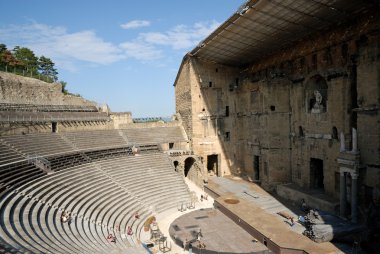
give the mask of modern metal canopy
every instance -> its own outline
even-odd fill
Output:
[[[249,0],[235,13],[188,54],[207,61],[236,66],[243,66],[258,60],[290,45],[314,33],[326,31],[332,27],[345,23],[379,5],[377,1],[363,0]]]

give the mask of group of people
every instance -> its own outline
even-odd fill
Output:
[[[110,242],[112,242],[116,244],[116,236],[112,236],[114,235],[110,233],[107,237],[106,239]]]
[[[65,210],[64,209],[60,217],[61,222],[64,223],[68,222],[70,224],[72,219],[71,217],[71,213]],[[110,242],[116,243],[116,236],[110,233],[107,237],[106,239]],[[127,231],[127,235],[131,236],[132,234],[133,236],[133,231],[131,226],[127,226],[126,231]],[[139,219],[140,217],[139,213],[137,211],[134,215],[135,219]],[[119,232],[120,231],[120,227],[118,224],[116,228]]]
[[[110,242],[116,243],[116,236],[114,236],[111,232],[107,237],[106,239]],[[126,231],[127,231],[127,235],[129,235],[129,236],[133,235],[133,231],[131,226],[127,226]],[[120,229],[118,225],[118,229],[116,230],[119,230]]]
[[[72,219],[71,217],[71,213],[65,210],[64,209],[60,217],[61,222],[64,223],[68,222],[70,224]],[[116,243],[116,236],[112,236],[114,235],[110,233],[107,237],[106,239],[110,242]],[[129,236],[133,235],[133,231],[131,226],[127,226],[126,231],[127,231],[127,235],[129,235]],[[140,217],[139,213],[137,211],[134,215],[135,219],[139,219]],[[117,230],[120,231],[120,227],[121,226],[117,225]]]
[[[201,194],[201,199],[200,199],[202,203],[204,199],[205,200],[208,200],[208,197],[207,192],[206,194],[202,195],[204,194]]]
[[[200,249],[205,249],[206,247],[205,243],[203,242],[202,241],[203,234],[202,233],[201,229],[200,227],[197,233],[196,231],[196,238],[190,241],[186,238],[184,242],[183,243],[183,249],[185,252],[187,245],[188,247],[189,253],[192,253],[192,247],[194,243],[198,243],[197,244],[196,246]]]
[[[70,212],[68,212],[64,210],[61,215],[61,219],[60,217],[62,223],[64,223],[68,222],[70,225],[71,221],[71,217]]]

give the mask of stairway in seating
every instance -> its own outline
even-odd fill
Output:
[[[150,211],[152,214],[153,212],[150,206],[149,206],[144,202],[137,196],[132,193],[126,186],[122,184],[118,181],[110,174],[105,170],[104,170],[100,164],[95,161],[94,161],[88,156],[84,153],[82,153],[82,155],[88,162],[92,162],[92,163],[97,170],[98,170],[109,179],[117,186],[123,190],[127,193],[131,195],[136,201],[139,204],[143,207]]]
[[[129,144],[128,138],[125,136],[122,130],[118,130],[119,135],[123,138],[123,141],[124,139],[126,143]]]
[[[62,139],[70,146],[72,147],[74,151],[78,151],[79,150],[77,146],[76,147],[75,143],[71,142],[65,135],[62,135],[58,133],[61,138]]]
[[[28,155],[19,150],[15,147],[8,143],[2,139],[0,139],[0,143],[6,146],[11,150],[15,152],[21,156],[23,157],[24,160]]]

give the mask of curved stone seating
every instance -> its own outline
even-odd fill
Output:
[[[4,165],[14,163],[18,161],[25,160],[25,157],[18,153],[14,151],[4,144],[1,143],[1,140],[0,142],[0,165]]]
[[[97,148],[101,148],[103,149],[107,147],[118,147],[127,146],[128,144],[123,138],[117,130],[98,130],[94,131],[85,131],[67,132],[59,134],[63,136],[69,141],[74,144],[74,146],[80,150],[88,150]]]
[[[47,156],[57,154],[63,154],[72,152],[74,150],[72,145],[68,143],[63,139],[56,133],[39,133],[37,134],[16,135],[8,136],[3,136],[2,140],[22,153],[28,155],[32,156],[36,155],[41,156]]]
[[[90,105],[71,105],[67,104],[67,105],[39,104],[29,104],[9,103],[0,103],[0,110],[9,111],[32,111],[53,112],[98,112],[98,110],[96,106]]]
[[[161,127],[139,128],[135,128],[125,129],[121,130],[125,136],[127,136],[130,143],[137,144],[158,144],[172,142],[186,141],[187,139],[182,132],[181,127],[177,126],[173,127]]]
[[[8,191],[0,200],[0,242],[6,242],[15,249],[27,253],[109,253],[116,251],[128,253],[145,253],[138,240],[144,221],[153,214],[152,207],[157,213],[174,207],[179,200],[184,201],[190,197],[182,178],[175,172],[166,154],[160,153],[150,153],[137,156],[122,156],[75,166],[47,175],[26,183],[13,190]],[[72,223],[61,223],[60,216],[64,209],[72,213]],[[117,237],[117,244],[108,242],[106,236],[111,233]],[[133,236],[121,237],[127,235],[127,226],[132,226]],[[134,217],[135,211],[140,214],[139,220]],[[176,189],[175,193],[171,189],[168,185]]]
[[[14,187],[19,186],[27,182],[29,182],[46,174],[43,171],[36,167],[24,161],[25,162],[21,162],[5,166],[0,167],[0,194],[6,190]]]
[[[123,157],[110,161],[102,161],[97,163],[122,185],[127,186],[128,190],[132,192],[150,206],[154,206],[158,213],[159,211],[175,207],[178,201],[189,201],[190,199],[187,188],[185,186],[182,177],[175,173],[170,162],[169,161],[167,155],[160,153],[144,155],[130,157]],[[171,191],[175,188],[175,192]],[[167,188],[169,186],[172,188]]]

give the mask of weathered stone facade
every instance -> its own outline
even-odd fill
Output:
[[[338,26],[330,30],[310,36],[276,53],[243,67],[235,67],[204,61],[190,54],[186,55],[180,68],[175,85],[176,95],[176,111],[181,114],[186,131],[191,140],[194,153],[203,159],[203,165],[220,176],[231,174],[241,176],[260,183],[266,188],[270,190],[283,183],[293,183],[298,188],[309,190],[320,190],[329,196],[337,199],[339,195],[340,182],[340,170],[337,159],[340,155],[340,132],[344,136],[347,149],[352,147],[352,128],[357,129],[360,154],[359,177],[361,202],[380,182],[380,83],[379,12],[358,19],[353,23]]]
[[[51,105],[77,105],[96,106],[95,102],[87,100],[77,96],[65,95],[62,92],[62,85],[58,83],[47,83],[43,81],[32,78],[20,76],[4,72],[0,72],[0,103],[11,103]]]

